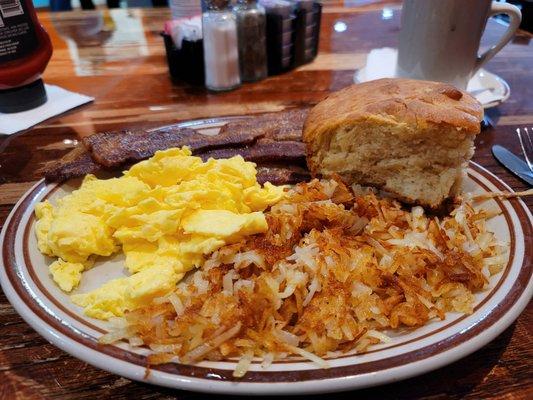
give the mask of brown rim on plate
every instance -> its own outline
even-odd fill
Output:
[[[77,322],[102,334],[108,333],[107,331],[95,325],[88,320],[77,314],[69,310],[62,304],[46,289],[37,275],[29,254],[29,236],[32,232],[33,223],[36,214],[32,213],[25,226],[23,237],[23,252],[25,265],[32,280],[47,300],[53,304],[61,311]],[[516,243],[514,229],[510,229],[510,255],[504,271],[497,284],[485,298],[478,304],[474,308],[473,312],[475,312],[487,302],[503,283],[509,272],[509,267],[512,265]],[[442,331],[463,321],[469,315],[463,315],[454,321],[429,332],[423,335],[404,342],[374,350],[365,351],[364,354],[368,354],[380,352],[419,341]],[[298,363],[306,360],[300,357],[292,357],[289,359],[276,361],[273,363],[281,363],[285,364]],[[348,352],[337,356],[321,357],[326,360],[335,359],[340,359],[354,356],[356,354]],[[48,192],[40,201],[48,200],[60,187],[59,185]],[[488,187],[476,178],[472,176],[469,177],[488,192]],[[505,211],[503,214],[506,220],[508,226],[513,226],[512,221],[508,214]],[[496,198],[496,201],[501,209],[505,210],[501,200]],[[259,364],[259,361],[254,361],[253,364]],[[138,354],[127,350],[124,350],[134,354]]]
[[[341,366],[328,369],[280,371],[249,371],[244,378],[237,379],[232,376],[232,370],[177,364],[167,364],[150,367],[152,369],[186,377],[192,377],[215,380],[246,382],[287,382],[328,379],[342,377],[354,376],[388,369],[422,360],[457,346],[480,333],[499,319],[514,305],[526,288],[532,274],[532,249],[526,245],[525,249],[523,265],[516,280],[505,299],[493,309],[491,313],[470,328],[420,349],[387,358],[354,365]],[[37,317],[61,334],[85,347],[123,361],[144,367],[146,366],[146,357],[114,346],[99,345],[97,339],[80,332],[75,328],[66,325],[48,310],[44,310],[39,306],[37,296],[25,286],[16,270],[15,245],[16,232],[25,210],[45,188],[46,183],[42,182],[32,189],[15,209],[5,231],[5,239],[2,255],[9,281],[18,295]],[[502,191],[507,189],[498,180],[476,164],[472,163],[471,167],[481,174]],[[528,221],[529,217],[517,199],[510,199],[510,203],[521,221]],[[531,224],[522,225],[526,244],[533,237]],[[514,231],[511,219],[502,207],[512,235]],[[501,276],[499,285],[505,280],[505,276]],[[491,297],[487,296],[485,301]]]

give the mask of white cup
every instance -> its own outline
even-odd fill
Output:
[[[509,42],[520,24],[521,14],[518,8],[507,3],[491,2],[491,0],[404,0],[403,5],[396,72],[396,76],[411,78],[446,82],[465,90],[469,80],[481,66],[489,60]],[[478,55],[480,40],[488,18],[498,14],[507,14],[510,18],[510,25],[498,42],[482,54]]]

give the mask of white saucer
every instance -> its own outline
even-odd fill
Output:
[[[467,91],[473,95],[482,104],[485,109],[497,106],[507,100],[510,95],[510,88],[506,81],[497,75],[481,68],[471,79],[468,84]],[[396,49],[391,49],[385,48],[383,49],[373,49],[369,55],[366,66],[355,71],[354,78],[354,83],[361,83],[370,80],[390,77],[394,77],[394,73],[396,53]],[[367,74],[368,64],[374,64],[377,68],[373,70],[371,74]]]
[[[507,82],[499,76],[484,69],[480,69],[470,80],[466,90],[479,100],[485,109],[497,106],[507,100],[510,95],[510,88]],[[479,86],[476,85],[479,81]]]

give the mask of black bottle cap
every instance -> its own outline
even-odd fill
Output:
[[[14,113],[29,110],[37,107],[43,104],[47,101],[47,94],[42,79],[39,79],[27,85],[5,90],[0,90],[0,113]]]

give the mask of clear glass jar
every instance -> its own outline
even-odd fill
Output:
[[[234,10],[237,21],[237,26],[239,53],[239,60],[241,79],[244,81],[256,81],[267,77],[266,33],[266,18],[265,9],[254,0],[239,0]]]
[[[206,0],[207,10],[203,13],[202,20],[203,37],[205,70],[205,82],[208,89],[215,91],[222,91],[234,89],[241,84],[239,69],[239,62],[236,17],[229,8],[229,0]]]

